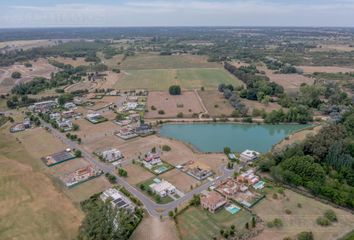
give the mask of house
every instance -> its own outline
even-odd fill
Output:
[[[68,131],[72,130],[73,126],[72,122],[69,120],[57,120],[57,122],[59,129],[62,129],[64,131]]]
[[[186,163],[183,164],[183,169],[181,169],[189,175],[195,178],[200,181],[201,181],[213,175],[213,173],[210,167],[207,165],[199,161],[195,161],[191,160]]]
[[[140,124],[140,126],[135,128],[135,130],[134,130],[136,134],[140,135],[144,135],[148,134],[152,132],[152,130],[149,124]]]
[[[68,102],[64,104],[64,108],[69,110],[72,109],[76,108],[76,105],[72,102]]]
[[[123,157],[122,153],[118,150],[114,148],[109,150],[103,151],[102,151],[100,155],[105,161],[109,162],[113,162],[118,160],[122,158],[123,158]]]
[[[61,116],[60,113],[51,113],[49,116],[51,120],[59,120]]]
[[[115,135],[123,139],[123,140],[127,140],[138,136],[130,127],[125,127],[119,130],[119,131],[115,133]]]
[[[208,192],[202,193],[202,194],[200,198],[201,206],[209,211],[213,213],[218,209],[223,206],[227,203],[226,199],[220,194],[214,191],[210,191],[212,192]]]
[[[33,107],[33,111],[38,112],[48,112],[50,111],[58,105],[56,101],[50,100],[51,101],[46,101],[34,103]]]
[[[136,109],[138,107],[138,103],[136,102],[128,102],[126,105],[125,109],[127,110],[127,111]]]
[[[161,181],[157,179],[159,181],[154,181],[156,182],[148,186],[152,189],[153,192],[157,194],[161,197],[165,197],[170,194],[174,194],[176,191],[176,190],[175,186],[168,182],[164,180]]]
[[[90,122],[94,124],[102,122],[107,120],[107,119],[103,117],[100,113],[91,113],[86,115],[86,119]]]
[[[84,99],[81,97],[74,97],[73,102],[75,105],[80,105],[84,103]]]
[[[131,114],[130,116],[129,114],[129,119],[133,122],[139,122],[140,120],[140,114]]]
[[[88,167],[81,168],[61,178],[67,187],[71,187],[82,182],[89,180],[92,178],[100,176],[103,173],[102,170],[96,168],[90,165],[86,166]]]
[[[26,129],[31,128],[31,122],[29,118],[25,118],[23,122],[23,125]]]
[[[161,161],[160,154],[158,153],[154,153],[148,152],[150,153],[147,153],[144,159],[145,162],[151,165],[155,165],[161,163]]]
[[[252,150],[248,150],[248,149],[246,150],[240,154],[240,160],[243,162],[247,162],[256,160],[260,154],[261,153]]]
[[[252,185],[256,184],[260,180],[258,176],[255,175],[253,170],[248,170],[248,171],[241,174],[237,177],[237,181],[243,183],[247,183],[248,185]]]
[[[67,111],[63,111],[61,115],[62,117],[67,119],[70,118],[71,118],[77,115],[73,110],[69,110]]]
[[[109,200],[113,207],[115,207],[119,209],[125,209],[129,211],[134,211],[135,207],[135,206],[131,201],[130,199],[125,196],[118,190],[114,188],[110,188],[106,190],[100,195],[101,200],[105,202],[105,201]]]

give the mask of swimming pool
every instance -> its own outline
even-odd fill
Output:
[[[264,187],[265,183],[264,181],[260,181],[252,186],[256,189],[262,189]]]
[[[229,206],[225,207],[226,210],[232,214],[235,214],[240,211],[240,208],[233,204],[232,204]]]
[[[164,166],[161,166],[153,171],[158,174],[159,174],[164,172],[168,170],[168,168]]]

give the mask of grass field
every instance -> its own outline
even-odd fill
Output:
[[[223,68],[220,64],[215,63],[207,62],[207,56],[189,55],[179,55],[165,56],[161,56],[157,54],[140,54],[133,56],[127,57],[120,67],[124,70],[131,70],[154,69],[169,69],[192,68]]]
[[[242,83],[223,69],[215,68],[194,68],[192,69],[167,69],[133,70],[128,70],[124,71],[124,76],[118,80],[115,86],[116,88],[125,89],[145,88],[149,90],[167,90],[170,86],[175,84],[180,86],[185,89],[200,89],[202,86],[206,89],[216,89],[220,83],[231,84],[238,86]]]
[[[9,133],[8,130],[9,124],[7,124],[0,129],[0,213],[0,239],[24,239],[28,240],[55,239],[74,239],[83,215],[73,204],[53,183],[47,174],[43,173],[40,166],[42,163],[27,151],[23,144],[16,140],[16,136]],[[39,152],[38,155],[43,155]]]
[[[180,234],[182,240],[196,240],[213,239],[213,237],[220,237],[220,230],[223,229],[230,228],[231,225],[235,225],[236,230],[243,230],[246,222],[251,222],[252,217],[250,213],[243,209],[237,213],[233,215],[228,212],[224,209],[220,210],[214,214],[200,208],[190,207],[179,215],[177,217],[177,227]]]
[[[266,198],[261,201],[251,209],[266,222],[273,221],[275,217],[281,219],[283,223],[283,227],[279,228],[270,228],[266,227],[262,233],[254,239],[260,240],[267,239],[283,239],[286,237],[290,237],[293,239],[299,233],[303,231],[312,231],[315,239],[327,240],[338,239],[353,229],[354,223],[354,215],[347,211],[333,207],[289,190],[284,190],[284,195],[278,193],[278,188],[266,188],[265,190],[267,194]],[[316,219],[320,216],[323,216],[324,212],[329,209],[333,210],[337,214],[338,221],[329,226],[325,227],[320,226],[316,223]],[[285,210],[290,210],[292,214],[287,214]],[[277,194],[277,198],[272,197],[275,192]]]

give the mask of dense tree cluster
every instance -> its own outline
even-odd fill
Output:
[[[276,153],[271,156],[263,157],[260,162],[261,170],[271,170],[272,175],[277,179],[297,186],[303,186],[311,190],[313,194],[322,196],[330,200],[339,205],[354,208],[354,136],[353,132],[354,120],[354,112],[348,112],[340,123],[335,124],[331,124],[322,128],[320,132],[316,135],[308,137],[303,143],[294,145],[289,147],[280,153]]]
[[[173,85],[169,87],[169,91],[170,95],[180,95],[181,93],[181,87],[178,85]]]

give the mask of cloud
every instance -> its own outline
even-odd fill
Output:
[[[210,26],[217,25],[261,25],[324,26],[354,26],[354,0],[326,1],[314,0],[310,1],[270,0],[242,0],[218,1],[214,0],[208,1],[196,0],[188,1],[184,0],[160,1],[124,1],[94,4],[90,3],[84,4],[80,3],[36,5],[9,5],[0,17],[0,27],[67,26],[161,26],[206,25]]]

